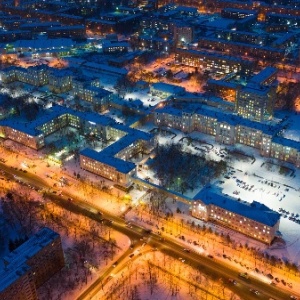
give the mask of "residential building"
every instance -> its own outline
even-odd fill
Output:
[[[186,105],[184,109],[179,109],[172,107],[157,108],[153,113],[154,124],[160,127],[169,127],[177,129],[187,133],[194,131],[198,131],[207,134],[215,136],[215,140],[220,143],[231,145],[238,143],[253,147],[259,150],[262,156],[273,158],[292,163],[297,167],[300,167],[300,142],[277,136],[282,126],[271,122],[259,122],[251,120],[235,114],[230,111],[227,112],[217,107],[210,107],[203,104]]]
[[[191,215],[197,218],[216,223],[222,226],[227,227],[269,245],[271,244],[275,237],[279,235],[280,214],[272,210],[263,204],[256,201],[249,203],[239,198],[234,198],[225,194],[223,194],[221,188],[216,186],[205,186],[194,198],[191,207]]]
[[[128,161],[131,157],[141,151],[154,148],[156,142],[154,137],[150,134],[117,123],[112,119],[95,113],[81,112],[57,105],[44,111],[38,118],[31,122],[25,124],[21,121],[10,119],[0,121],[0,136],[22,144],[33,149],[38,150],[45,146],[45,137],[64,127],[69,126],[90,134],[92,133],[96,138],[105,142],[109,145],[99,152],[89,148],[85,149],[80,152],[80,160],[81,168],[112,180],[118,185],[127,188],[131,186],[132,182],[132,178],[136,172],[136,167],[135,163]]]
[[[36,86],[42,86],[48,83],[48,67],[44,65],[40,65],[38,66],[33,66],[26,69],[27,68],[15,67],[9,67],[0,71],[3,82],[7,83],[11,82],[18,81],[30,84]]]
[[[74,73],[69,70],[63,69],[54,69],[54,68],[49,71],[48,82],[48,86],[50,91],[57,94],[66,92],[72,89],[72,82],[73,74]]]
[[[272,119],[275,101],[276,93],[276,88],[273,86],[256,85],[251,83],[246,86],[238,88],[236,96],[236,112],[243,117],[248,119],[252,119],[258,121],[262,121]]]
[[[165,83],[161,82],[157,82],[159,83],[154,83],[150,85],[150,93],[153,95],[158,96],[162,98],[166,98],[173,95],[182,95],[185,93],[185,89],[182,87],[175,85]]]
[[[250,74],[256,64],[248,60],[244,60],[233,56],[225,55],[220,54],[215,52],[192,50],[176,49],[175,54],[175,62],[179,64],[199,68],[205,70],[213,71],[219,73],[223,74],[227,74],[233,72],[239,72],[243,74]]]
[[[174,25],[173,29],[173,33],[174,37],[173,37],[176,49],[178,46],[179,48],[183,47],[187,47],[190,43],[192,43],[194,36],[194,31],[192,26],[182,22],[175,22]]]
[[[64,258],[60,236],[55,232],[48,228],[44,228],[31,237],[24,243],[6,256],[2,258],[2,265],[0,265],[0,296],[1,300],[36,300],[38,299],[36,291],[40,286],[50,278],[64,266]]]

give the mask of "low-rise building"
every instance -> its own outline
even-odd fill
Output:
[[[136,172],[136,164],[127,160],[139,152],[148,149],[152,149],[155,145],[155,138],[150,134],[117,123],[112,119],[105,116],[94,113],[76,111],[59,105],[56,105],[51,108],[46,110],[35,120],[24,124],[21,120],[8,119],[0,121],[0,136],[22,144],[33,149],[38,150],[45,146],[45,137],[66,126],[71,126],[84,132],[93,133],[95,137],[110,144],[99,152],[93,149],[85,149],[80,152],[80,160],[81,168],[112,180],[117,184],[126,188],[130,187],[132,183],[132,178]]]
[[[186,90],[182,87],[175,85],[165,83],[161,82],[157,82],[159,83],[153,83],[150,87],[150,91],[152,95],[158,96],[162,98],[166,98],[170,96],[176,96],[183,95],[185,91]]]
[[[51,69],[49,73],[48,80],[48,82],[49,90],[53,92],[54,93],[63,93],[68,91],[71,90],[72,86],[72,82],[73,74],[74,73],[69,70],[61,69]]]
[[[191,215],[197,218],[217,223],[222,226],[227,227],[265,243],[270,244],[278,234],[280,221],[280,214],[272,210],[263,204],[256,201],[251,203],[223,194],[221,188],[216,186],[206,186],[193,198],[191,209]]]
[[[26,69],[27,68],[15,67],[9,67],[1,71],[1,77],[3,82],[7,83],[11,82],[18,81],[30,84],[36,86],[42,86],[48,83],[48,66],[44,65],[41,65],[37,66],[33,66]]]
[[[280,124],[253,121],[242,117],[231,112],[222,111],[218,108],[204,105],[192,105],[186,106],[183,110],[172,107],[157,108],[153,113],[154,124],[160,127],[169,127],[177,129],[187,133],[194,131],[198,131],[207,134],[215,136],[216,141],[223,144],[233,145],[238,143],[253,147],[259,150],[261,155],[267,157],[274,158],[295,164],[298,167],[300,167],[300,142],[277,136],[281,128]]]
[[[176,49],[175,54],[175,61],[176,63],[189,66],[203,69],[217,72],[218,73],[226,74],[234,72],[239,72],[243,74],[250,74],[254,67],[255,63],[251,61],[232,56],[220,54],[215,52],[211,52],[203,50],[202,51],[194,50]]]

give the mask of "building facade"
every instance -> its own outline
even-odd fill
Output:
[[[251,61],[241,59],[233,56],[218,54],[220,53],[206,51],[202,50],[203,51],[194,50],[176,49],[175,54],[175,62],[179,64],[199,68],[205,70],[214,71],[221,74],[226,74],[234,72],[239,72],[243,74],[249,74],[253,69],[255,64]]]
[[[280,221],[280,214],[272,210],[266,206],[258,202],[254,201],[250,203],[229,196],[222,193],[221,188],[214,186],[206,186],[195,196],[191,206],[191,215],[197,218],[217,223],[222,226],[227,227],[267,244],[270,244],[278,234]]]
[[[270,124],[249,120],[235,114],[229,113],[213,107],[209,107],[204,105],[200,106],[195,106],[191,105],[182,110],[171,107],[165,107],[160,109],[156,109],[153,113],[153,119],[155,124],[159,127],[169,127],[177,129],[187,133],[194,131],[198,131],[207,134],[215,136],[215,140],[222,144],[234,145],[238,143],[253,147],[259,150],[262,156],[273,158],[292,163],[297,167],[300,167],[300,142],[295,141],[282,137],[276,136],[280,130],[280,125]]]
[[[60,236],[55,232],[48,228],[44,228],[37,233],[19,247],[3,258],[4,266],[2,270],[0,270],[0,296],[1,300],[10,300],[14,299],[21,300],[36,300],[38,299],[36,291],[40,286],[57,272],[64,266],[64,258]]]

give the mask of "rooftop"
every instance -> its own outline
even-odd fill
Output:
[[[280,220],[280,214],[272,210],[265,205],[255,201],[251,203],[223,194],[221,188],[216,186],[210,186],[210,185],[203,188],[193,199],[202,201],[206,205],[215,205],[229,211],[253,220],[266,225],[272,227]]]

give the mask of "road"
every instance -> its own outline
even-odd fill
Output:
[[[106,212],[100,212],[96,206],[65,192],[62,197],[52,192],[45,192],[46,196],[58,205],[63,207],[68,210],[84,215],[99,222],[104,222],[113,229],[118,231],[128,236],[131,240],[134,248],[127,250],[118,261],[120,263],[142,243],[141,238],[147,239],[147,244],[177,259],[180,257],[186,260],[187,263],[213,278],[220,279],[227,283],[229,277],[237,281],[237,285],[230,285],[229,288],[243,299],[260,299],[262,300],[271,298],[280,300],[283,299],[290,299],[289,293],[269,284],[252,277],[248,280],[243,280],[238,276],[239,270],[228,266],[216,259],[207,257],[191,251],[188,252],[183,250],[183,246],[175,240],[164,237],[162,241],[162,236],[148,231],[140,226],[133,224],[127,226],[124,219]],[[0,163],[0,168],[5,172],[5,176],[11,180],[21,180],[37,188],[50,191],[54,189],[46,181],[33,174],[9,167],[4,164]],[[95,294],[105,282],[112,271],[114,267],[110,266],[78,299],[86,299],[87,295],[91,296]],[[260,295],[255,295],[248,290],[253,289],[260,291]],[[67,200],[71,197],[73,201]]]

